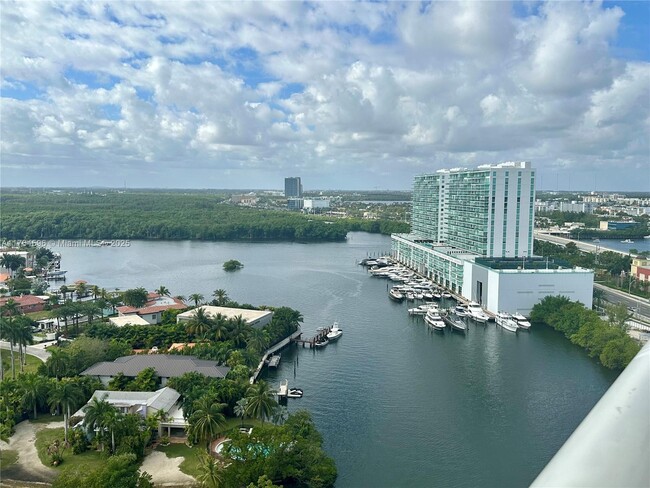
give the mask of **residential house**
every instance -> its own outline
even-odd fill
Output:
[[[13,300],[17,303],[19,311],[24,314],[32,312],[38,312],[43,311],[47,302],[42,298],[37,296],[31,295],[24,295],[22,296],[4,297],[0,298],[0,307],[4,306],[9,300]]]
[[[213,306],[206,305],[181,313],[177,317],[177,323],[186,322],[192,319],[195,315],[198,309],[202,309],[208,317],[213,318],[219,314],[229,319],[233,319],[240,316],[245,320],[248,325],[257,328],[261,328],[270,323],[273,316],[273,312],[268,310],[255,310],[236,308]]]
[[[157,324],[161,322],[162,312],[172,309],[182,310],[188,307],[183,301],[176,298],[165,296],[152,292],[148,296],[147,302],[143,306],[138,308],[130,306],[122,306],[117,308],[119,316],[131,316],[136,315],[142,318],[149,324]]]

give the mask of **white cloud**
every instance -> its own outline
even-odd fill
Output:
[[[4,2],[1,14],[3,96],[0,107],[1,133],[4,184],[59,184],[58,175],[43,173],[43,183],[34,182],[32,168],[74,167],[78,184],[99,184],[97,174],[119,185],[124,175],[148,174],[153,161],[161,175],[157,183],[169,186],[196,185],[191,169],[214,171],[216,180],[236,186],[269,185],[268,175],[276,168],[277,187],[285,173],[311,175],[331,186],[354,187],[354,175],[363,175],[358,186],[378,186],[385,178],[396,187],[410,187],[413,174],[441,167],[526,158],[542,170],[588,171],[595,164],[617,163],[616,175],[648,169],[649,90],[649,60],[629,61],[614,58],[611,47],[624,20],[622,7],[605,7],[599,2],[551,2],[517,15],[509,2],[360,3],[226,2],[127,2],[105,4],[96,2]]]

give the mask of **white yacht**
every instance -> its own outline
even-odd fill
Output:
[[[434,309],[432,308],[425,313],[424,320],[432,329],[442,331],[446,326],[445,322],[442,319],[437,308]]]
[[[510,314],[503,312],[499,312],[496,316],[495,322],[507,331],[517,332],[518,326],[516,321]]]
[[[339,328],[338,322],[334,322],[334,323],[330,331],[326,335],[328,341],[334,341],[340,338],[340,337],[343,333],[343,330]]]
[[[512,318],[516,321],[519,328],[523,330],[527,330],[531,328],[531,324],[526,318],[526,317],[518,313],[514,314],[512,314]]]
[[[479,304],[475,302],[470,302],[467,306],[467,313],[470,318],[475,321],[481,323],[485,323],[489,320],[489,316],[485,313]]]
[[[389,292],[389,297],[394,300],[397,301],[401,301],[404,299],[404,295],[399,289],[395,288],[391,288]]]
[[[457,306],[453,309],[454,313],[460,317],[465,317],[469,316],[469,314],[466,307],[462,305],[455,305]]]

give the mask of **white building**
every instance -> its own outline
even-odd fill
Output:
[[[323,198],[304,198],[303,201],[303,210],[310,213],[318,213],[330,208],[330,200]]]
[[[198,309],[202,309],[208,317],[213,318],[219,314],[223,316],[227,319],[233,319],[240,316],[251,326],[257,328],[261,328],[270,323],[273,316],[273,312],[268,310],[255,310],[204,305],[195,309],[177,315],[177,323],[190,321],[195,316]]]
[[[499,311],[529,313],[533,305],[547,295],[564,295],[589,307],[592,303],[593,271],[579,268],[571,269],[567,263],[549,261],[533,256],[533,238],[535,195],[535,174],[529,162],[509,162],[493,165],[483,165],[475,169],[461,169],[441,170],[434,174],[417,176],[414,183],[411,234],[392,234],[392,253],[394,258],[435,282],[468,300],[476,301],[489,311],[495,313]]]

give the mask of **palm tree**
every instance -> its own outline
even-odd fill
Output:
[[[260,418],[263,423],[265,419],[270,417],[275,409],[277,404],[274,398],[274,395],[267,383],[264,381],[259,381],[249,387],[246,393],[247,405],[247,414],[254,418]]]
[[[32,328],[33,322],[28,316],[21,315],[15,319],[16,333],[16,339],[19,346],[19,361],[21,369],[21,373],[24,372],[24,366],[26,363],[26,346],[33,344],[33,333]]]
[[[70,291],[68,287],[66,285],[62,285],[59,290],[63,296],[63,300],[65,303],[67,293]]]
[[[268,334],[265,330],[253,328],[250,332],[247,342],[247,347],[259,354],[267,348],[269,344],[269,338]]]
[[[187,332],[194,335],[194,336],[203,338],[212,327],[212,320],[208,315],[203,308],[197,308],[191,318],[188,322],[186,328]]]
[[[201,487],[208,488],[220,488],[222,485],[222,479],[219,472],[220,468],[220,465],[218,460],[210,454],[202,453],[199,457],[199,474],[197,477]]]
[[[49,375],[54,375],[57,380],[61,377],[63,377],[67,371],[68,368],[69,358],[68,354],[62,349],[58,347],[54,347],[49,349],[50,353],[50,357],[47,359],[46,366]]]
[[[102,451],[103,445],[104,433],[109,429],[111,433],[112,449],[114,453],[114,430],[119,413],[115,407],[107,402],[105,394],[101,399],[94,395],[89,404],[83,408],[85,415],[83,423],[88,432],[96,432],[102,442]]]
[[[85,282],[81,281],[75,285],[75,291],[77,295],[77,300],[81,299],[83,297],[87,294],[87,286]]]
[[[20,377],[20,391],[22,395],[22,403],[28,409],[33,408],[34,419],[37,419],[37,406],[43,403],[47,393],[47,384],[44,378],[34,373],[28,373],[30,374],[25,374]]]
[[[176,298],[178,300],[182,301],[180,302],[185,302],[186,298],[186,297],[182,295],[178,295],[173,298]]]
[[[25,258],[16,254],[12,254],[4,253],[0,258],[0,266],[10,270],[13,278],[15,271],[22,267],[26,266],[26,262]]]
[[[252,328],[241,315],[239,315],[230,320],[231,326],[230,337],[236,347],[241,347],[245,345],[248,338],[252,329]]]
[[[64,441],[67,445],[68,433],[68,423],[70,416],[71,409],[79,404],[83,399],[83,393],[79,385],[70,378],[65,378],[53,384],[54,386],[49,393],[48,404],[52,407],[61,407],[64,414]]]
[[[211,327],[210,331],[213,338],[218,341],[222,340],[227,335],[228,329],[228,320],[224,315],[217,313],[212,320]]]
[[[93,295],[93,299],[96,300],[101,293],[101,290],[99,286],[97,285],[93,285],[90,287]]]
[[[216,289],[213,293],[213,297],[215,298],[215,302],[217,306],[222,306],[228,303],[229,302],[229,298],[226,291],[223,289]]]
[[[284,422],[288,419],[289,415],[289,414],[288,410],[286,406],[278,405],[274,411],[272,417],[273,415],[273,422],[276,424],[284,424]]]
[[[245,415],[246,417],[247,410],[247,406],[248,402],[247,398],[241,398],[241,399],[237,401],[235,405],[233,410],[236,416],[240,417],[242,420],[242,428],[243,426],[243,422]]]
[[[223,403],[215,403],[211,397],[206,395],[197,400],[194,405],[195,407],[194,411],[190,417],[188,433],[200,443],[205,443],[207,452],[209,452],[210,444],[225,424],[225,418],[222,411],[227,405]]]
[[[163,285],[161,285],[156,291],[155,289],[156,293],[157,293],[162,296],[170,296],[170,292],[168,288]]]
[[[195,307],[198,307],[199,302],[201,302],[204,300],[204,296],[202,294],[198,293],[193,293],[195,294],[191,294],[189,297],[190,300],[194,301]]]
[[[13,299],[9,299],[4,306],[0,307],[0,315],[3,315],[2,319],[3,323],[2,330],[2,338],[6,339],[10,344],[10,354],[11,360],[12,378],[15,379],[14,347],[19,341],[20,333],[20,327],[16,321],[15,316],[20,314],[18,304]]]

